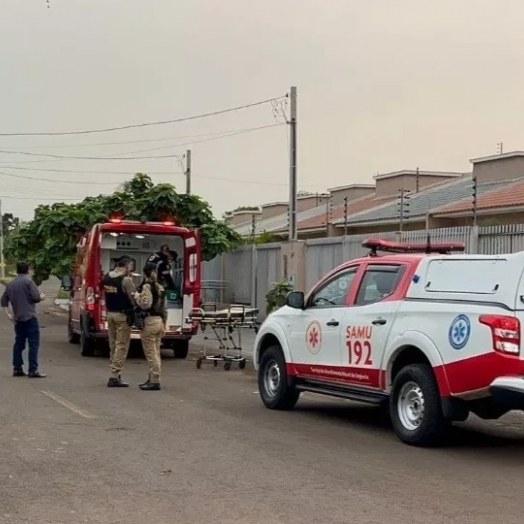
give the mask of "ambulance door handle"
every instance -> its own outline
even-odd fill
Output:
[[[374,325],[385,325],[387,322],[387,320],[383,319],[375,319],[377,320],[373,320],[372,323]]]
[[[332,326],[334,327],[339,326],[339,321],[337,321],[333,319],[327,322],[327,326]]]

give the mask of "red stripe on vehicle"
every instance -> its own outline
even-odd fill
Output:
[[[487,388],[496,378],[506,376],[524,376],[524,361],[517,356],[501,354],[494,352],[484,354],[434,368],[441,396],[449,396]],[[386,372],[382,370],[340,366],[301,364],[287,364],[288,375],[337,383],[386,389]]]
[[[287,364],[287,371],[289,376],[298,376],[311,379],[324,380],[335,383],[351,384],[379,388],[379,382],[380,370],[376,369],[370,369],[354,367],[332,366],[301,364]]]
[[[497,377],[524,375],[524,361],[517,356],[501,354],[493,351],[485,354],[446,364],[441,366],[449,384],[450,394],[457,394],[482,389],[488,387]],[[440,372],[439,368],[436,368],[437,377]]]

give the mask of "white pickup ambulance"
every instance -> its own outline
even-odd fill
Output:
[[[266,407],[281,410],[293,408],[302,391],[388,406],[394,430],[401,440],[410,445],[427,446],[441,444],[451,421],[465,421],[471,412],[485,419],[496,419],[511,410],[524,410],[524,355],[521,349],[521,324],[524,319],[524,253],[493,255],[448,254],[454,251],[465,251],[462,244],[403,244],[371,239],[362,244],[370,250],[370,256],[342,264],[327,275],[306,295],[299,291],[288,294],[287,305],[270,315],[262,325],[255,340],[254,357],[261,398]]]

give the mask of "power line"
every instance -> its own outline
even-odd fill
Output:
[[[284,124],[278,123],[251,128],[249,129],[235,131],[224,134],[210,138],[195,141],[176,144],[169,146],[165,146],[154,148],[140,150],[124,153],[127,154],[135,154],[145,152],[157,151],[174,147],[181,147],[201,143],[217,140],[228,137],[235,136],[269,128],[282,126]],[[109,155],[105,158],[111,157],[113,155]],[[115,154],[121,154],[120,152]]]
[[[7,154],[16,154],[30,156],[36,156],[57,159],[80,160],[131,160],[148,159],[171,158],[178,156],[179,155],[162,155],[152,156],[130,157],[90,157],[74,156],[58,155],[38,153],[31,152],[19,151],[0,150],[0,153]]]
[[[27,189],[26,187],[22,187],[18,185],[12,185],[3,183],[1,187],[1,191],[7,191],[12,192],[13,195],[28,196],[35,195],[45,197],[47,196],[54,197],[58,194],[64,197],[75,197],[86,192],[85,188],[75,188],[70,186],[66,188],[57,189],[52,187],[41,187],[39,186],[33,189]],[[68,191],[64,191],[64,189],[72,189],[72,192]]]
[[[30,180],[38,182],[50,182],[64,184],[84,185],[88,185],[92,186],[95,185],[107,185],[116,186],[121,182],[97,182],[81,180],[77,181],[71,180],[56,179],[40,178],[32,177],[28,176],[9,173],[3,172],[5,171],[0,171],[0,175],[10,177],[17,179],[21,179]]]
[[[133,176],[134,173],[130,171],[95,171],[85,170],[63,169],[37,168],[14,166],[9,165],[5,166],[1,166],[5,169],[9,169],[31,171],[47,172],[68,173],[91,174],[116,175],[122,175]],[[182,172],[164,171],[159,172],[149,172],[146,174],[153,175],[162,175],[183,174]]]
[[[60,149],[69,148],[92,147],[135,144],[146,143],[163,142],[167,141],[206,137],[221,135],[226,136],[233,133],[248,132],[267,127],[262,125],[262,127],[246,128],[224,131],[191,135],[187,135],[172,137],[168,137],[152,139],[147,139],[124,141],[119,141],[103,142],[88,144],[84,143],[76,144],[48,145],[44,146],[28,146],[32,149]],[[278,123],[271,125],[278,126]]]
[[[65,198],[59,197],[51,197],[47,198],[37,197],[15,196],[4,195],[0,195],[0,198],[5,199],[25,200],[42,201],[50,202],[69,201],[82,201],[85,197],[81,197],[75,198],[69,197]]]
[[[79,160],[130,160],[149,159],[174,158],[179,155],[160,155],[150,156],[128,157],[118,157],[109,155],[102,157],[92,157],[72,156],[38,153],[26,151],[6,150],[0,150],[0,153],[9,154],[14,154],[30,156],[36,156],[56,159]],[[229,133],[224,135],[214,137],[196,141],[177,144],[170,146],[166,146],[123,153],[115,153],[116,155],[121,154],[133,154],[154,151],[176,147],[181,147],[194,144],[212,141],[255,131],[268,128],[281,126],[282,124],[277,123]]]
[[[89,185],[110,185],[115,186],[122,182],[105,182],[78,180],[80,181],[59,179],[39,178],[21,175],[0,171],[0,175],[4,175],[10,177],[35,181],[36,182],[44,181],[45,182]],[[205,179],[228,182],[244,184],[275,186],[287,186],[288,184],[281,182],[270,182],[255,180],[235,179],[194,174],[193,173],[193,178],[200,179]],[[120,174],[130,176],[133,174],[126,172],[118,172],[114,173],[108,172],[90,172],[61,170],[61,172],[70,173],[74,172],[92,174]],[[147,174],[178,175],[184,175],[184,172],[177,172],[167,171],[165,172],[149,173]],[[303,184],[303,187],[317,187],[317,184]],[[44,171],[58,171],[56,170],[41,170]],[[24,170],[29,168],[20,168]],[[14,167],[10,167],[10,169],[14,169]]]
[[[285,96],[275,97],[260,101],[231,108],[192,116],[168,120],[112,127],[96,129],[72,131],[66,132],[42,132],[20,133],[0,133],[0,136],[54,136],[77,135],[82,135],[116,131],[160,125],[170,124],[199,119],[210,117],[241,110],[274,102],[285,97]]]

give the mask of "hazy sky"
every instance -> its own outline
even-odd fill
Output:
[[[506,151],[524,148],[524,1],[516,0],[49,0],[49,9],[45,0],[0,0],[0,133],[56,132],[109,127],[190,116],[284,95],[292,84],[299,88],[299,188],[316,192],[342,184],[371,182],[373,174],[407,168],[468,171],[470,158],[495,153],[500,140]],[[270,105],[263,106],[197,121],[93,135],[50,137],[0,137],[0,149],[73,156],[141,156],[181,154],[190,146],[193,156],[193,191],[209,201],[217,214],[240,205],[288,200],[288,126],[273,127],[217,140],[183,145],[224,133],[276,123]],[[128,177],[120,173],[151,172],[155,181],[170,181],[183,191],[186,184],[175,159],[110,160],[68,160],[0,153],[0,194],[5,210],[29,219],[36,204],[108,192]],[[173,140],[138,142],[163,138]],[[150,153],[142,150],[164,147]]]

